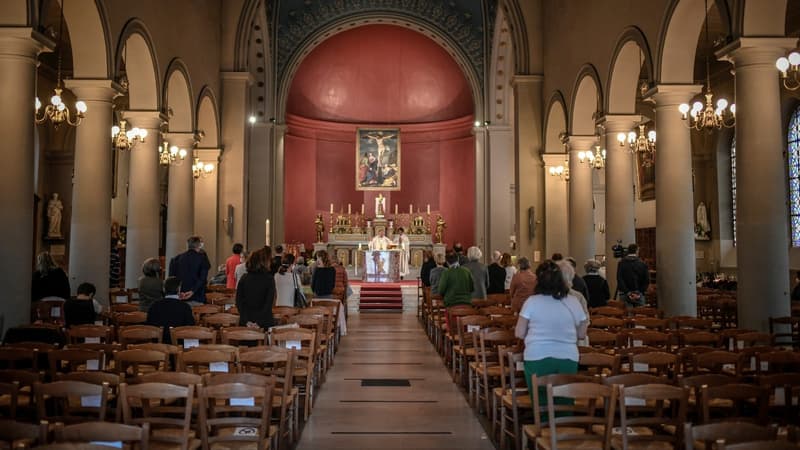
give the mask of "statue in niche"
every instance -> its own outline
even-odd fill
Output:
[[[383,218],[385,213],[386,199],[381,193],[375,199],[375,214],[377,218]]]
[[[48,229],[47,238],[62,238],[61,226],[63,206],[58,193],[53,193],[51,198],[47,204]]]
[[[443,243],[443,234],[446,227],[446,223],[440,214],[436,222],[436,226],[434,236],[436,243]]]
[[[323,242],[323,236],[325,228],[323,219],[321,214],[317,214],[315,221],[315,226],[317,242],[319,243]]]
[[[696,214],[695,237],[696,240],[710,240],[711,227],[707,215],[707,211],[706,206],[704,202],[700,202],[697,207]]]

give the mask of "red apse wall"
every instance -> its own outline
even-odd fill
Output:
[[[388,193],[387,210],[393,213],[395,203],[406,214],[410,203],[424,212],[428,203],[433,213],[440,212],[448,223],[444,238],[448,244],[458,241],[470,246],[474,239],[474,216],[475,183],[474,138],[471,133],[473,102],[465,78],[453,59],[433,41],[411,30],[388,25],[363,26],[334,36],[313,50],[300,65],[289,92],[287,111],[288,130],[285,139],[285,190],[284,198],[286,243],[303,242],[308,246],[315,241],[314,219],[317,212],[327,212],[332,202],[337,212],[342,205],[352,204],[354,214],[365,203],[367,217],[372,217],[376,192],[355,191],[355,161],[356,127],[400,127],[401,151],[401,190]]]

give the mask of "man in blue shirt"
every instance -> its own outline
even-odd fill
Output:
[[[204,243],[200,236],[192,236],[187,241],[188,247],[187,251],[172,258],[169,264],[169,276],[173,276],[179,279],[184,290],[181,293],[181,298],[189,301],[193,304],[201,304],[205,303],[205,292],[210,264],[207,256],[203,250]]]

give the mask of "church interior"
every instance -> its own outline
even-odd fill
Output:
[[[0,183],[0,241],[4,254],[0,318],[0,443],[15,448],[140,448],[222,449],[449,448],[474,449],[636,448],[799,449],[800,440],[800,0],[101,0],[2,0],[0,4],[0,93],[4,134]],[[51,271],[61,274],[60,291],[44,280]],[[76,301],[91,318],[76,323]],[[157,290],[151,307],[147,284]]]

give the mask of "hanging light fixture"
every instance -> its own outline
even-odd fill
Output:
[[[214,164],[210,163],[204,163],[199,159],[201,158],[194,156],[194,162],[192,166],[193,177],[196,179],[203,177],[204,178],[213,173],[214,169]]]
[[[652,130],[645,132],[646,125],[641,123],[638,126],[639,130],[638,134],[632,130],[626,134],[621,132],[616,136],[621,148],[627,144],[631,153],[641,155],[642,166],[647,167],[651,166],[654,160],[654,154],[656,150],[656,131]]]
[[[130,130],[126,129],[128,125],[125,119],[119,119],[119,125],[112,126],[111,131],[112,144],[114,149],[120,151],[127,151],[131,150],[139,143],[144,143],[148,133],[146,129],[135,127]]]
[[[793,51],[789,53],[788,57],[779,57],[776,62],[776,67],[781,73],[782,82],[784,87],[789,90],[794,91],[800,88],[800,53]]]
[[[159,149],[159,163],[164,166],[173,165],[180,165],[186,158],[188,151],[183,148],[179,148],[173,144],[171,147],[167,141],[163,141],[162,145]]]
[[[79,126],[87,110],[87,106],[85,102],[79,100],[74,103],[75,113],[72,113],[69,108],[65,105],[62,95],[63,90],[62,73],[62,52],[64,43],[62,40],[64,17],[64,5],[62,5],[60,18],[57,49],[57,82],[54,90],[54,94],[50,99],[50,104],[46,105],[42,111],[43,104],[37,96],[35,99],[35,108],[34,119],[36,124],[41,124],[49,120],[56,130],[63,123],[73,126]]]
[[[551,167],[549,169],[549,174],[552,176],[561,178],[564,182],[569,182],[570,177],[569,166],[569,135],[565,132],[561,132],[559,135],[559,139],[562,144],[564,148],[565,154],[564,164],[562,165]]]
[[[601,146],[598,144],[594,146],[595,150],[593,153],[591,150],[587,151],[582,151],[578,153],[578,158],[580,163],[588,163],[589,165],[597,170],[601,170],[605,167],[606,153],[607,153],[605,149],[601,149]]]
[[[730,128],[735,125],[735,114],[736,108],[735,104],[729,104],[725,98],[719,98],[716,102],[716,107],[713,98],[710,81],[710,66],[708,53],[706,56],[706,85],[704,90],[705,102],[705,106],[699,101],[694,102],[691,107],[686,102],[678,106],[683,120],[687,120],[688,127],[699,131],[703,130],[712,131],[715,129]],[[705,38],[710,54],[711,46],[709,39],[708,22],[708,0],[705,0]]]

